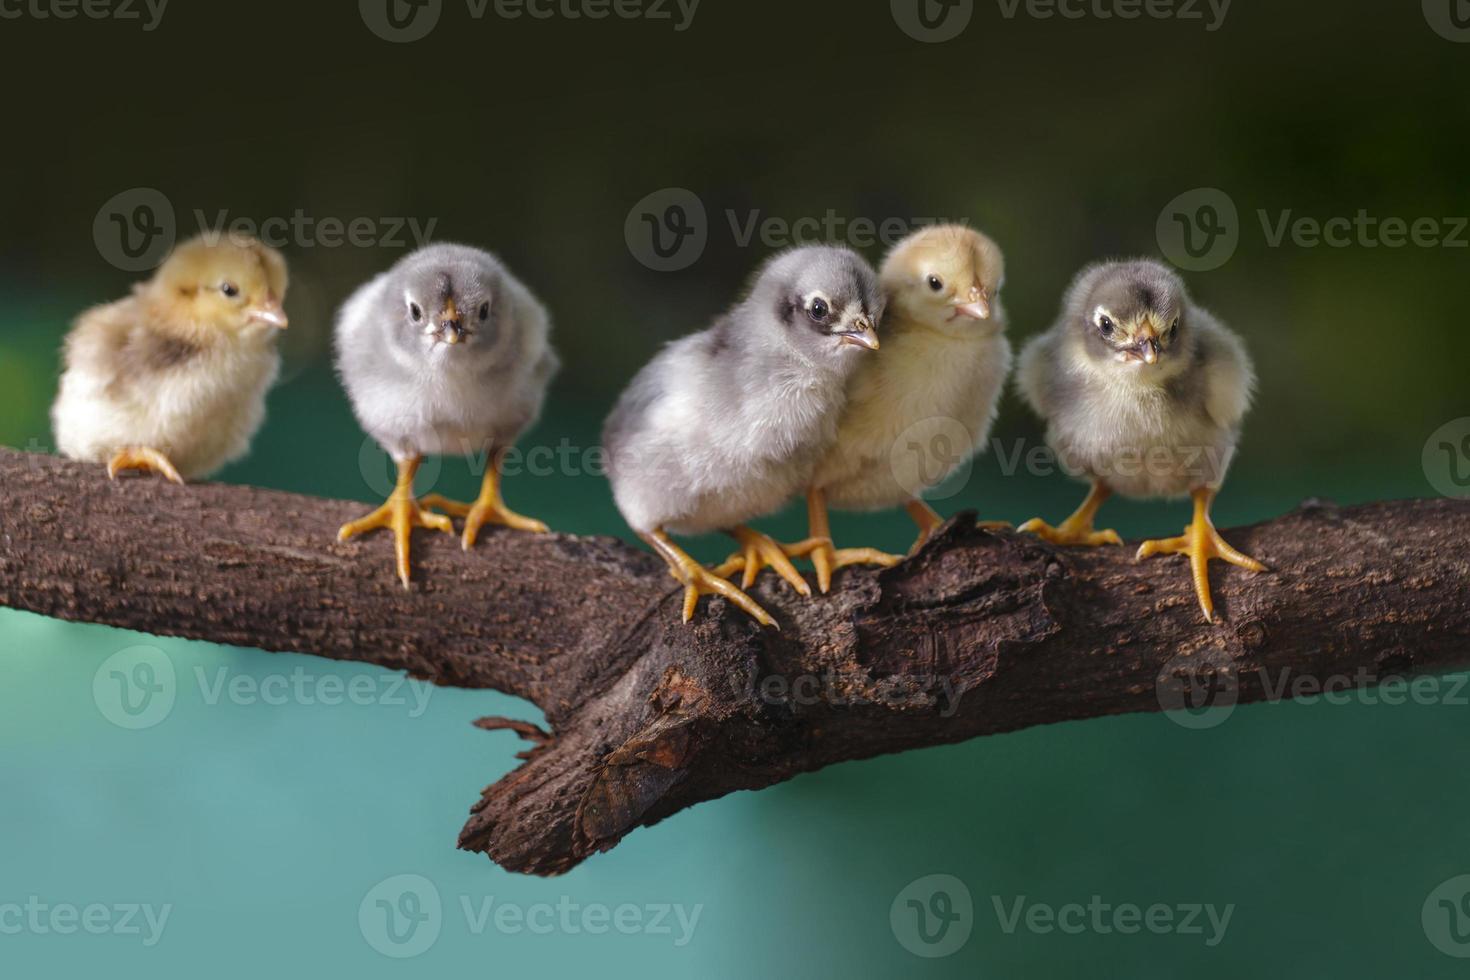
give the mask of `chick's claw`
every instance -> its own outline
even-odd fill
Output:
[[[706,569],[675,544],[662,530],[639,534],[668,564],[671,576],[685,586],[682,615],[685,623],[690,622],[695,614],[699,598],[703,595],[719,595],[738,607],[764,626],[778,626],[772,617],[747,594],[713,570]]]
[[[1031,533],[1053,544],[1064,546],[1084,546],[1093,547],[1107,545],[1122,545],[1122,540],[1115,530],[1107,529],[1100,531],[1094,531],[1091,522],[1075,522],[1070,518],[1057,527],[1053,527],[1039,518],[1033,518],[1017,528],[1021,532]]]
[[[436,494],[422,498],[421,503],[425,508],[441,510],[450,516],[462,518],[466,521],[461,543],[464,550],[469,550],[474,546],[481,528],[486,524],[495,524],[518,530],[536,533],[546,533],[550,529],[545,523],[516,513],[508,509],[498,497],[491,499],[480,498],[474,504],[466,504],[449,500]]]
[[[685,586],[683,610],[683,621],[687,623],[693,619],[699,598],[704,595],[719,595],[730,601],[764,626],[776,626],[774,619],[757,603],[744,592],[727,580],[707,569],[697,567],[683,575],[675,575]]]
[[[1208,516],[1209,495],[1201,494],[1196,496],[1195,518],[1182,536],[1144,541],[1136,554],[1136,561],[1155,555],[1185,554],[1189,557],[1193,582],[1198,600],[1207,621],[1214,622],[1214,607],[1208,576],[1208,563],[1212,558],[1223,560],[1254,572],[1268,571],[1267,566],[1231,546],[1221,537]]]
[[[381,507],[364,517],[344,524],[339,531],[338,540],[344,542],[357,535],[379,529],[391,529],[395,537],[396,570],[405,590],[411,586],[410,540],[413,527],[421,527],[453,534],[453,525],[449,517],[431,512],[406,493],[396,492]]]
[[[830,546],[830,542],[819,539],[809,539],[790,545],[780,544],[766,534],[741,525],[730,532],[740,546],[740,550],[728,558],[724,564],[713,570],[713,574],[726,579],[737,571],[743,571],[741,589],[749,589],[756,581],[760,571],[767,567],[771,568],[799,594],[809,598],[812,589],[789,559],[808,555],[824,544]]]
[[[853,566],[868,565],[889,568],[896,566],[904,560],[904,556],[885,553],[873,548],[835,548],[829,539],[812,550],[810,557],[817,571],[819,588],[825,595],[830,589],[833,573],[842,568]]]
[[[171,482],[182,485],[185,481],[165,454],[146,446],[119,450],[108,463],[107,470],[109,478],[115,480],[119,472],[131,470],[139,470],[159,473]]]

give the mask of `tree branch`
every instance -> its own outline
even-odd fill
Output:
[[[679,623],[680,590],[657,558],[609,538],[488,532],[471,554],[443,534],[415,537],[416,586],[406,594],[389,571],[389,546],[379,538],[339,545],[334,531],[362,506],[237,486],[107,480],[101,468],[0,449],[0,604],[55,617],[243,646],[374,663],[446,685],[495,689],[530,700],[543,710],[552,731],[505,719],[481,719],[481,728],[509,728],[532,742],[524,764],[482,792],[459,841],[515,871],[562,873],[640,826],[733,790],[761,788],[832,763],[1059,721],[1159,708],[1205,679],[1240,703],[1267,698],[1273,675],[1369,678],[1453,669],[1470,664],[1470,504],[1447,500],[1387,502],[1345,509],[1316,501],[1270,523],[1226,532],[1228,539],[1275,569],[1257,577],[1220,563],[1211,569],[1222,622],[1203,622],[1180,558],[1132,562],[1130,549],[1057,549],[1031,536],[977,530],[964,515],[946,525],[920,554],[890,571],[848,570],[830,596],[800,601],[768,574],[754,592],[783,628],[766,632],[715,600],[690,627]]]

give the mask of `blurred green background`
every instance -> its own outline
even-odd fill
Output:
[[[522,446],[590,448],[618,389],[661,343],[702,325],[724,306],[771,247],[737,234],[754,218],[872,220],[968,219],[1006,249],[1011,333],[1017,341],[1049,325],[1068,278],[1090,259],[1164,250],[1155,229],[1170,202],[1200,187],[1221,189],[1238,211],[1233,255],[1188,277],[1195,295],[1245,335],[1262,379],[1240,456],[1215,512],[1221,526],[1269,518],[1314,495],[1349,502],[1435,493],[1420,456],[1436,428],[1468,415],[1463,290],[1470,248],[1274,243],[1260,219],[1429,218],[1449,237],[1469,212],[1470,48],[1434,30],[1461,3],[1234,2],[1221,24],[1185,18],[1044,17],[998,2],[975,3],[962,34],[940,44],[911,37],[914,4],[794,5],[702,0],[692,19],[567,17],[473,15],[461,0],[448,0],[427,38],[394,44],[367,28],[383,4],[170,3],[153,31],[129,20],[43,17],[48,0],[27,0],[0,21],[10,149],[0,163],[0,444],[47,451],[59,342],[78,310],[121,295],[142,273],[122,269],[109,215],[158,190],[180,238],[215,220],[306,219],[280,243],[292,267],[286,371],[252,455],[219,479],[373,502],[385,478],[334,381],[327,352],[332,311],[351,289],[414,244],[407,223],[497,251],[552,307],[564,364],[542,421]],[[1461,769],[1470,709],[1449,693],[1427,704],[1272,704],[1241,709],[1206,731],[1145,715],[1058,726],[839,767],[682,813],[557,880],[518,878],[451,846],[476,789],[511,769],[519,745],[468,727],[481,714],[535,715],[529,706],[486,692],[435,691],[421,715],[397,704],[242,703],[208,696],[218,676],[266,681],[302,670],[312,687],[357,678],[382,694],[393,677],[368,668],[133,635],[0,611],[0,971],[22,977],[106,969],[119,976],[363,975],[852,976],[1448,976],[1464,973],[1427,935],[1420,910],[1439,883],[1470,870]],[[992,903],[1087,904],[1095,894],[1110,903],[1234,905],[1226,936],[1005,931]],[[461,904],[675,904],[702,911],[692,935],[472,930]],[[431,880],[445,906],[439,940],[413,959],[381,956],[359,926],[359,906],[378,883],[404,873]],[[910,882],[937,872],[963,880],[975,906],[969,942],[940,959],[912,956],[889,921],[890,906]],[[1065,477],[1009,472],[992,452],[935,502],[1005,520],[1064,516],[1081,494]],[[110,656],[142,643],[160,650],[178,678],[176,704],[161,724],[135,732],[112,724],[92,691]],[[576,533],[626,533],[603,480],[577,466],[508,480],[510,504]],[[6,903],[170,903],[162,939],[7,928]],[[705,249],[675,272],[650,269],[624,231],[670,187],[691,190],[704,210]],[[1127,536],[1176,532],[1185,506],[1115,501],[1104,514]],[[902,550],[913,535],[906,517],[837,515],[840,540]],[[1038,423],[1008,394],[994,437],[1010,452],[1038,441]],[[323,241],[326,219],[368,219],[371,247]],[[446,460],[434,482],[462,498],[476,483],[466,463]],[[388,542],[374,537],[361,550],[388,573]],[[769,523],[783,534],[802,529],[795,510]]]

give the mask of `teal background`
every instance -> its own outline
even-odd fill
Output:
[[[1470,214],[1465,178],[1469,47],[1437,37],[1415,3],[1236,2],[1218,33],[1181,22],[1007,19],[983,2],[960,40],[924,46],[903,35],[884,5],[784,6],[704,0],[689,31],[639,21],[470,22],[454,3],[428,40],[392,46],[368,34],[351,5],[176,4],[153,33],[109,21],[0,20],[0,68],[15,145],[0,167],[0,444],[47,452],[60,337],[80,308],[120,295],[137,276],[109,265],[92,240],[92,220],[106,199],[136,186],[159,188],[191,231],[193,214],[437,219],[436,236],[494,247],[552,306],[565,365],[542,421],[521,445],[590,447],[618,389],[659,344],[708,321],[769,250],[733,242],[723,215],[969,218],[1006,248],[1013,339],[1045,328],[1069,276],[1093,257],[1156,252],[1155,221],[1167,201],[1197,186],[1227,190],[1245,221],[1238,253],[1220,269],[1188,276],[1195,294],[1241,332],[1256,358],[1262,387],[1216,516],[1222,527],[1269,518],[1314,495],[1349,502],[1434,494],[1420,457],[1433,431],[1470,413],[1465,384],[1464,249],[1270,246],[1254,215],[1444,217]],[[1447,683],[1431,704],[1271,704],[1240,708],[1215,729],[1189,730],[1158,714],[1055,726],[842,766],[686,811],[552,881],[511,875],[452,844],[478,789],[514,767],[515,740],[469,727],[482,714],[537,717],[531,706],[493,693],[434,690],[421,717],[397,704],[210,704],[195,677],[357,679],[387,698],[392,675],[369,667],[143,636],[0,610],[0,928],[7,902],[171,904],[162,938],[0,932],[0,975],[32,978],[104,971],[122,977],[581,975],[1050,977],[1457,976],[1466,968],[1429,942],[1420,910],[1439,883],[1470,871],[1464,770],[1470,709]],[[218,479],[372,502],[384,474],[358,466],[364,441],[326,363],[330,313],[353,287],[403,251],[291,242],[287,370],[251,456]],[[1110,903],[1235,905],[1226,937],[1004,932],[991,902],[1086,903],[1096,894]],[[472,931],[459,899],[476,903],[700,906],[693,936]],[[711,212],[710,244],[698,262],[674,274],[646,270],[624,244],[624,220],[635,201],[670,185],[693,189]],[[889,923],[890,906],[909,882],[937,872],[961,879],[974,900],[974,932],[958,953],[933,960],[910,955]],[[445,903],[439,940],[413,959],[381,956],[359,928],[359,905],[378,882],[405,873],[429,878]],[[1012,521],[1066,515],[1082,491],[1065,477],[1005,472],[993,452],[935,503]],[[141,643],[162,650],[178,676],[177,702],[161,724],[135,732],[112,724],[92,694],[109,656]],[[602,479],[582,471],[509,478],[508,501],[567,532],[626,534]],[[1185,505],[1113,501],[1104,517],[1128,537],[1177,532]],[[902,551],[913,535],[903,515],[835,516],[838,539]],[[1037,443],[1039,425],[1008,395],[994,436],[1008,449]],[[463,498],[477,482],[463,461],[447,461],[431,483]],[[360,551],[389,574],[389,543],[375,536]],[[795,509],[766,523],[781,535],[802,531]],[[692,548],[712,560],[725,546],[711,539]]]

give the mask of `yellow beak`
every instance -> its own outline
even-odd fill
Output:
[[[465,332],[454,299],[450,297],[445,300],[445,305],[440,315],[438,325],[438,332],[444,341],[450,345],[457,345],[465,339]]]
[[[991,314],[991,307],[989,298],[985,289],[979,286],[970,288],[968,302],[955,304],[956,313],[977,320],[987,320]]]
[[[248,319],[253,322],[263,323],[281,329],[286,329],[289,321],[279,300],[272,297],[265,303],[248,310]]]

